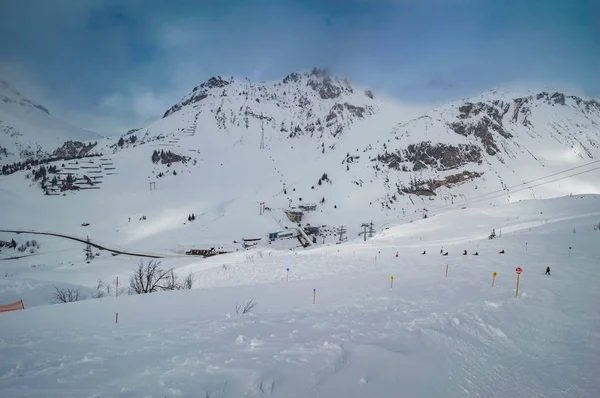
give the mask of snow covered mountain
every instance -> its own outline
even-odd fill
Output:
[[[31,159],[46,157],[68,140],[82,141],[99,139],[99,135],[71,125],[50,114],[47,108],[25,97],[5,81],[0,80],[0,164],[4,164]]]
[[[200,85],[165,112],[160,120],[115,138],[105,139],[94,147],[84,143],[71,143],[64,154],[88,155],[93,157],[55,162],[51,171],[35,168],[4,176],[6,201],[14,201],[19,211],[40,212],[40,199],[65,223],[59,227],[64,233],[97,235],[113,243],[178,252],[197,246],[239,248],[243,238],[262,237],[288,229],[305,243],[337,241],[336,229],[345,225],[348,237],[356,237],[371,220],[376,230],[396,222],[431,216],[449,206],[464,206],[470,200],[486,200],[494,203],[511,202],[526,198],[554,197],[576,192],[599,193],[598,171],[555,181],[539,179],[576,167],[582,167],[600,157],[600,104],[597,100],[556,93],[520,93],[496,91],[431,110],[405,106],[315,68],[309,72],[291,74],[278,81],[253,83],[247,80],[214,77]],[[1,215],[0,224],[56,231],[56,222],[45,217],[19,217],[19,212]],[[523,184],[536,178],[541,183],[536,186]],[[319,226],[317,235],[306,236],[304,230],[313,231]],[[40,198],[43,191],[56,198]],[[79,225],[90,223],[83,231]]]
[[[72,140],[59,143],[27,164],[3,165],[0,176],[0,311],[7,328],[0,328],[4,348],[0,396],[29,397],[50,390],[57,398],[76,390],[88,396],[247,396],[298,397],[315,396],[380,397],[400,391],[407,396],[561,396],[598,397],[600,388],[597,377],[599,298],[597,272],[600,195],[567,195],[571,193],[600,193],[600,104],[597,100],[554,92],[493,91],[434,109],[410,108],[316,69],[307,73],[294,73],[279,81],[261,83],[215,77],[195,88],[154,122],[101,141]],[[190,290],[125,294],[140,261],[149,268],[154,260],[160,276],[193,277]],[[24,99],[7,105],[42,118],[45,112]],[[44,130],[26,130],[34,146]],[[0,145],[8,147],[14,137],[0,134]]]

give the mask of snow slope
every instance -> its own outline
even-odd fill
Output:
[[[98,134],[76,127],[51,115],[47,108],[25,97],[4,81],[0,80],[0,165],[35,158],[46,157],[65,142],[71,140],[84,141],[100,139]]]
[[[199,260],[189,258],[164,260],[179,272],[193,271],[198,281],[195,290],[91,300],[75,303],[30,308],[0,315],[0,353],[0,395],[14,397],[142,397],[202,396],[209,397],[268,396],[276,397],[339,396],[351,397],[428,396],[461,397],[597,397],[600,393],[598,377],[600,281],[597,270],[599,232],[592,227],[600,222],[600,196],[591,195],[527,201],[499,206],[482,203],[388,229],[366,242],[359,240],[296,252],[259,249]],[[9,262],[14,280],[58,281],[91,286],[107,268],[122,281],[135,265],[111,256],[101,261],[46,270],[24,266],[30,261]],[[249,315],[236,315],[234,306],[252,299],[258,304]],[[515,299],[516,266],[522,266],[519,297]],[[486,239],[492,227],[502,234],[497,240]],[[552,268],[552,276],[542,275],[547,265]],[[447,258],[439,255],[440,248],[449,252]],[[493,271],[499,272],[492,289]],[[41,249],[50,243],[40,239]]]
[[[194,248],[220,247],[233,251],[241,248],[242,238],[263,238],[262,247],[269,233],[286,229],[279,216],[284,210],[315,202],[318,210],[305,213],[301,225],[326,226],[316,242],[333,243],[337,238],[333,231],[343,225],[352,239],[364,230],[360,225],[373,221],[376,230],[480,201],[497,204],[532,198],[546,198],[577,193],[599,193],[600,105],[596,100],[554,93],[524,94],[512,91],[496,91],[427,111],[399,104],[316,69],[307,73],[293,73],[279,81],[258,83],[237,79],[210,78],[165,112],[164,117],[140,129],[100,141],[92,152],[102,156],[50,163],[59,170],[43,184],[54,195],[46,196],[32,177],[37,168],[0,177],[0,201],[14,211],[0,212],[0,225],[6,229],[59,232],[98,241],[115,248],[172,255]],[[188,157],[186,162],[152,163],[153,151],[172,151],[175,155]],[[81,191],[59,191],[68,174],[74,175]],[[260,215],[260,202],[273,210]],[[296,240],[282,243],[289,248],[299,244]],[[193,212],[197,219],[190,223],[186,218]],[[49,182],[56,175],[57,184]]]

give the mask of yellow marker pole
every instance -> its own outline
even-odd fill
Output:
[[[516,292],[516,296],[514,297],[518,297],[518,293],[519,285],[520,274],[517,274]]]
[[[316,300],[316,289],[313,289],[313,304],[315,304]]]
[[[394,278],[393,274],[390,279],[391,279],[391,283],[390,288],[392,291],[393,287]]]
[[[492,287],[494,287],[495,277],[497,276],[497,272],[493,272],[493,274]]]

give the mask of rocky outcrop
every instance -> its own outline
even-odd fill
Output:
[[[52,158],[66,159],[70,159],[83,157],[89,154],[89,153],[97,144],[96,142],[90,143],[86,143],[78,141],[67,141],[60,147],[55,150],[52,154]]]
[[[440,179],[430,179],[428,180],[412,176],[408,186],[400,185],[399,192],[401,193],[418,195],[419,196],[436,196],[436,190],[442,187],[451,188],[471,181],[482,176],[483,173],[464,171],[463,172],[450,175]]]
[[[205,99],[209,96],[209,90],[214,89],[218,89],[223,88],[231,84],[231,82],[223,79],[219,76],[213,77],[198,86],[194,87],[191,94],[178,103],[174,105],[163,114],[163,118],[165,118],[173,113],[178,111],[185,106],[191,104],[196,103]]]
[[[466,103],[459,107],[459,113],[456,118],[461,121],[455,122],[451,122],[447,124],[448,128],[460,135],[467,137],[472,135],[478,138],[488,154],[492,156],[498,153],[499,149],[494,138],[494,132],[505,138],[512,138],[512,134],[505,129],[503,125],[503,119],[510,109],[510,105],[500,101],[495,101],[491,103],[480,102],[476,103]]]
[[[327,134],[333,137],[340,137],[356,120],[366,118],[377,111],[372,104],[374,96],[371,91],[357,92],[347,80],[334,77],[325,69],[314,68],[309,72],[301,73],[295,72],[288,75],[280,81],[253,83],[249,81],[224,80],[220,77],[214,77],[197,87],[180,101],[165,112],[164,118],[194,103],[198,113],[213,113],[217,129],[226,131],[259,128],[263,131],[273,130],[284,133],[282,137],[293,138],[304,136],[313,136],[320,138]]]
[[[475,145],[462,144],[455,146],[441,143],[433,144],[429,141],[425,141],[420,143],[408,145],[407,148],[391,153],[385,152],[377,156],[376,160],[392,169],[406,171],[419,171],[426,168],[442,171],[453,169],[472,163],[480,164],[482,161],[482,156],[481,149]],[[411,163],[410,167],[405,163]]]

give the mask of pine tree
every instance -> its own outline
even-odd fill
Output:
[[[152,162],[154,163],[158,163],[159,159],[160,161],[160,156],[157,150],[154,150],[152,154]]]

